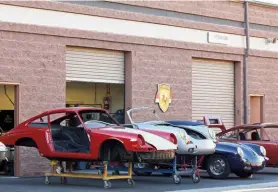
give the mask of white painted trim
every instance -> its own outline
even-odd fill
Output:
[[[239,190],[245,190],[247,192],[246,189],[246,185],[234,185],[236,186],[220,187],[210,187],[198,189],[198,192],[204,192],[211,191],[228,192],[232,192],[232,190],[239,192]],[[264,191],[264,189],[275,189],[277,186],[277,182],[263,182],[265,183],[252,184],[252,187],[249,187],[247,190],[251,188],[251,190],[255,190],[259,189]],[[187,189],[183,190],[178,190],[164,191],[167,192],[196,192],[196,189]]]
[[[225,192],[243,192],[258,191],[264,191],[278,189],[278,187],[272,187],[268,188],[263,188],[249,189],[250,188],[246,189],[240,189],[232,190],[222,191]]]
[[[30,24],[42,26],[54,27],[83,30],[101,32],[113,34],[135,36],[179,41],[203,44],[209,44],[208,39],[208,31],[178,27],[159,24],[155,24],[117,19],[94,16],[48,10],[7,5],[0,4],[0,21],[24,24]],[[250,48],[253,49],[267,51],[273,51],[278,52],[278,43],[274,44],[266,44],[264,38],[250,37]],[[227,34],[223,33],[218,33],[229,37],[229,42],[225,46],[239,48],[245,48],[245,37],[240,35]]]

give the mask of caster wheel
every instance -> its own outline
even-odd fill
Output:
[[[57,174],[61,174],[62,172],[62,167],[61,166],[57,166],[56,171]]]
[[[103,173],[103,171],[99,170],[98,171],[98,175],[102,175]]]
[[[134,187],[135,185],[135,184],[134,180],[130,179],[127,180],[129,187]]]
[[[4,171],[5,174],[8,175],[10,171],[9,167],[7,166],[9,165],[5,166]]]
[[[47,185],[51,184],[50,183],[50,181],[48,177],[45,177],[45,182],[43,182]]]
[[[66,177],[62,177],[60,178],[61,184],[67,184],[67,178]]]
[[[104,188],[108,189],[112,187],[112,185],[110,181],[104,181]]]
[[[181,182],[181,176],[179,175],[175,175],[177,174],[173,175],[173,180],[175,184],[180,184]]]
[[[120,172],[118,171],[114,171],[113,170],[112,175],[120,175]]]
[[[200,177],[200,176],[195,173],[193,173],[191,177],[194,184],[195,183],[199,183],[201,178]]]

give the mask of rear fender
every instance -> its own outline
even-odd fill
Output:
[[[144,129],[144,131],[157,135],[167,140],[172,142],[172,141],[171,137],[172,138],[175,140],[174,143],[177,144],[177,139],[175,135],[175,134],[167,132],[160,131],[154,130]]]
[[[1,141],[4,145],[8,146],[12,146],[15,145],[16,141],[18,140],[18,136],[11,134],[7,133],[7,134],[0,136],[0,143]]]

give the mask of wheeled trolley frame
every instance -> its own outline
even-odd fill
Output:
[[[132,167],[133,167],[131,162],[128,163],[128,174],[126,175],[108,175],[108,162],[103,162],[103,172],[102,174],[98,174],[78,173],[73,173],[71,169],[71,167],[68,172],[64,171],[66,170],[66,166],[65,162],[61,163],[63,165],[59,165],[59,163],[60,162],[55,161],[51,161],[52,171],[49,173],[45,173],[45,184],[50,184],[50,180],[49,177],[61,177],[61,181],[62,185],[67,183],[67,178],[81,178],[98,179],[102,179],[104,182],[104,188],[111,188],[112,186],[110,180],[123,179],[127,179],[127,182],[130,187],[134,187],[135,183],[132,179]]]
[[[201,157],[198,161],[198,156],[194,156],[191,165],[185,164],[186,163],[181,164],[177,164],[177,156],[175,156],[175,157],[172,164],[169,169],[163,169],[159,168],[155,169],[149,168],[139,168],[133,167],[133,171],[135,172],[152,173],[163,173],[161,174],[172,176],[174,184],[180,184],[181,182],[181,174],[187,174],[189,173],[193,183],[199,183],[201,178],[200,175],[199,167],[202,162],[204,158],[205,157]],[[108,169],[109,171],[113,171],[112,175],[120,175],[120,171],[127,171],[127,168],[123,166],[109,166],[108,164]],[[99,168],[99,174],[101,174],[105,171],[101,168]],[[183,168],[185,169],[181,171],[177,169],[179,168],[178,167]],[[189,166],[191,169],[188,171]]]

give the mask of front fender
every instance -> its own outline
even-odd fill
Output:
[[[239,144],[250,147],[252,149],[259,155],[263,155],[262,156],[264,155],[262,154],[260,149],[260,145],[249,143],[243,143],[239,142]]]
[[[238,144],[230,143],[222,142],[220,142],[216,144],[216,152],[219,153],[230,153],[236,155],[237,153],[237,147],[239,147],[239,145]]]

